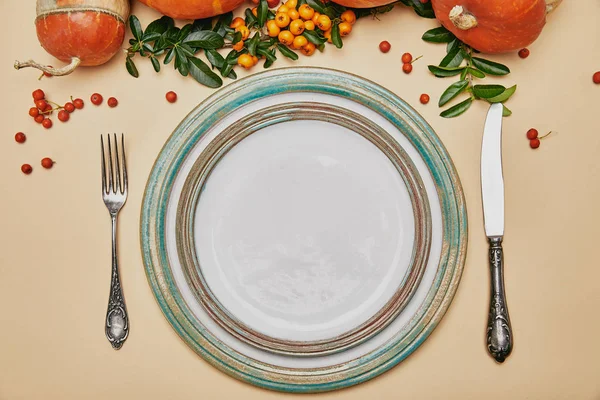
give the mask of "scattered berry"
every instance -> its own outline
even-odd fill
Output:
[[[82,99],[78,98],[77,98],[73,100],[73,104],[76,109],[80,109],[84,108],[84,103]]]
[[[401,58],[401,59],[404,64],[411,63],[413,59],[412,55],[409,53],[404,53]]]
[[[66,122],[69,120],[70,116],[69,112],[68,112],[65,110],[60,110],[58,114],[58,119],[62,122]]]
[[[50,158],[46,157],[41,160],[41,164],[44,168],[49,169],[53,167],[54,161]]]
[[[600,71],[599,71],[595,73],[594,72],[593,78],[593,82],[596,84],[600,84]]]
[[[108,106],[112,108],[116,107],[118,104],[118,100],[114,97],[110,97],[107,102]]]
[[[533,128],[532,128],[528,130],[526,135],[527,139],[532,140],[538,138],[538,133],[537,129]]]
[[[430,99],[430,96],[427,94],[421,94],[420,98],[420,102],[423,104],[425,104],[429,103]]]
[[[528,57],[530,54],[530,53],[529,49],[525,48],[519,50],[518,54],[520,58],[524,59]]]
[[[74,112],[75,108],[74,104],[72,102],[68,102],[64,105],[64,109],[69,113],[70,113]]]
[[[391,48],[391,44],[387,41],[383,41],[379,43],[379,48],[382,53],[387,53],[389,52]]]
[[[540,139],[536,138],[532,140],[530,140],[530,146],[532,149],[536,149],[539,148],[540,144],[541,144]]]
[[[411,63],[405,63],[402,68],[403,72],[407,74],[411,73],[413,68]]]
[[[45,98],[45,93],[40,89],[36,89],[32,94],[34,101],[41,100]]]
[[[169,103],[175,103],[177,100],[177,95],[174,91],[170,91],[166,93],[166,98]]]
[[[23,164],[21,167],[21,170],[24,174],[28,175],[32,172],[32,168],[31,165],[27,164]]]
[[[50,129],[53,125],[52,120],[45,118],[42,122],[42,126],[47,129]]]
[[[26,136],[23,132],[19,132],[15,134],[15,141],[18,143],[24,143],[26,140]]]
[[[90,99],[93,104],[98,106],[99,105],[103,102],[103,96],[97,93],[94,93],[91,97]]]
[[[39,114],[39,109],[37,107],[33,107],[29,109],[29,115],[34,118],[38,116]]]
[[[49,104],[43,99],[38,99],[40,100],[36,100],[35,103],[36,107],[41,111],[45,111],[46,107]]]
[[[44,123],[42,122],[46,119],[44,115],[41,114],[39,115],[34,118],[35,122],[40,123]]]

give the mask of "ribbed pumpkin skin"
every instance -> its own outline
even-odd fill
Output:
[[[199,19],[211,17],[225,13],[233,10],[243,3],[245,0],[141,0],[139,1],[155,9],[161,13],[176,19]]]

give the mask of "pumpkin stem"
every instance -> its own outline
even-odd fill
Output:
[[[452,23],[458,28],[462,30],[467,30],[476,27],[478,24],[477,20],[474,15],[465,10],[462,6],[456,4],[451,10],[449,14],[449,18]]]
[[[55,76],[62,76],[67,75],[71,73],[80,65],[81,61],[78,57],[73,57],[70,64],[61,68],[55,68],[48,66],[43,65],[31,60],[23,62],[15,61],[14,67],[18,70],[22,68],[32,67]]]

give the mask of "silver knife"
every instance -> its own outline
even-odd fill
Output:
[[[499,103],[490,105],[484,129],[481,158],[481,176],[482,200],[484,216],[485,232],[489,242],[489,258],[491,277],[491,287],[490,306],[487,331],[487,347],[489,352],[496,361],[501,363],[510,355],[513,345],[513,335],[505,295],[503,269],[503,251],[502,244],[504,233],[504,185],[502,169],[502,133],[503,105]]]

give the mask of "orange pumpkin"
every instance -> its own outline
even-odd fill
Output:
[[[244,0],[139,0],[143,3],[155,9],[161,13],[176,19],[198,19],[211,17],[231,11],[244,2]]]
[[[546,14],[555,9],[562,0],[431,0],[436,17],[442,24],[463,42],[482,52],[489,53],[498,53],[514,51],[527,46],[537,39],[546,23]]]

